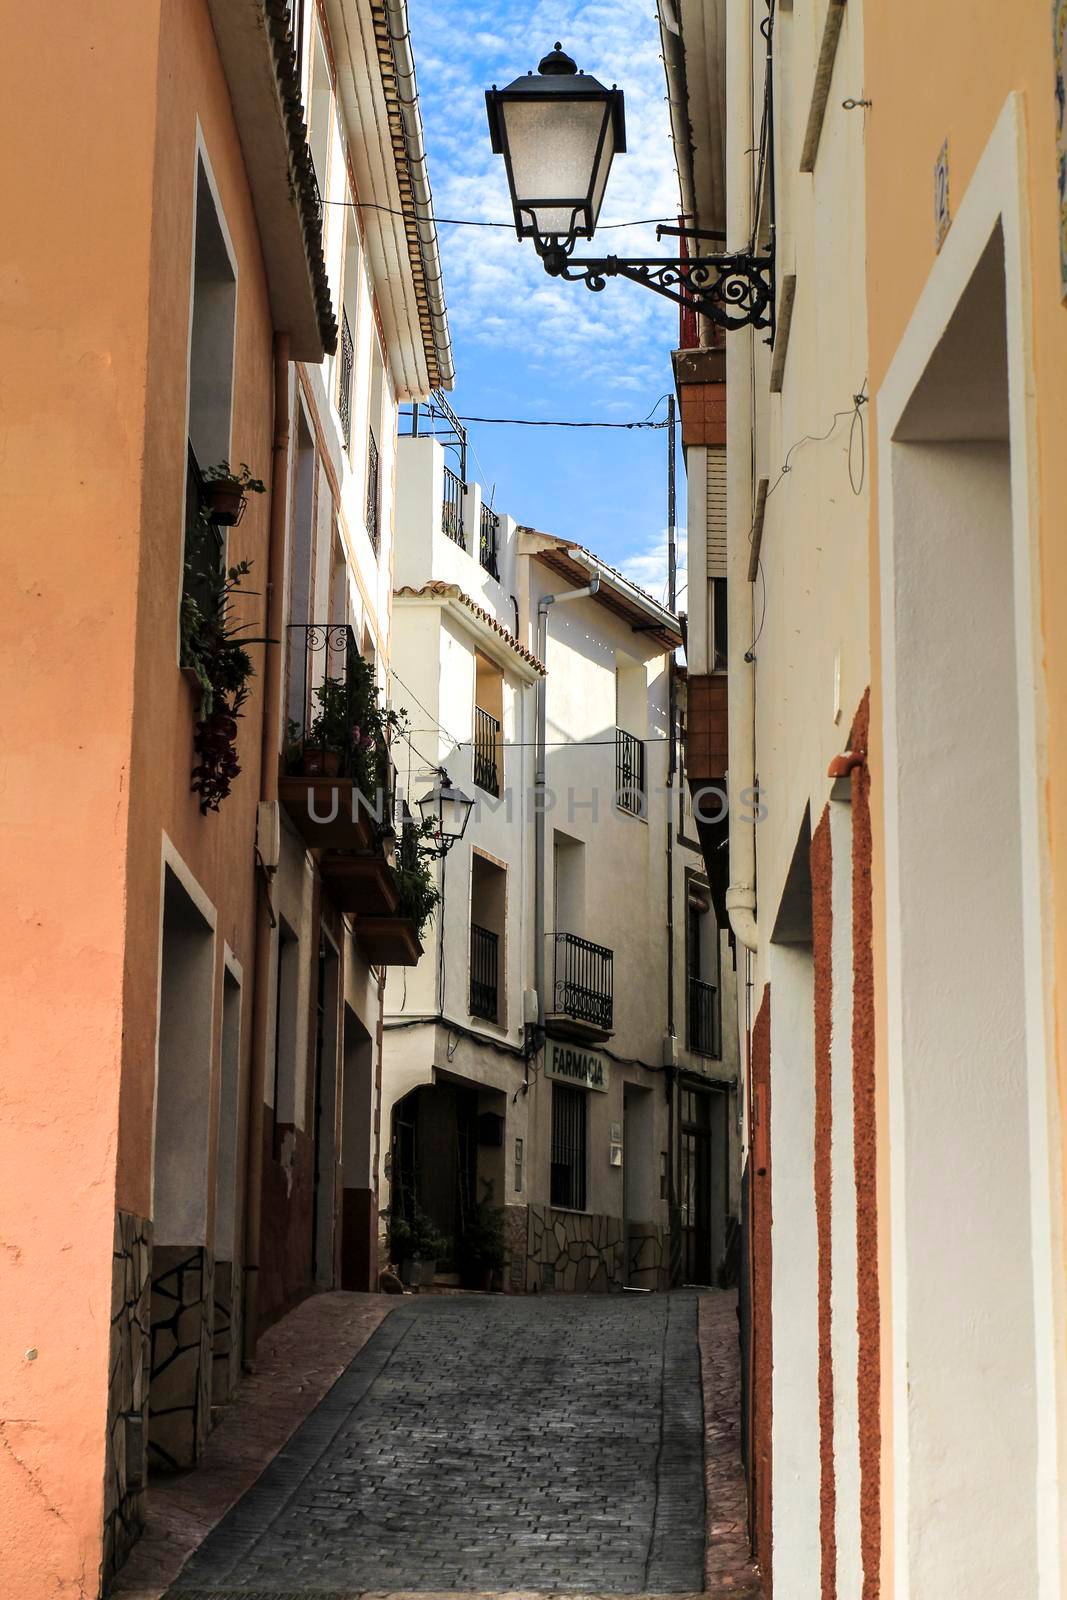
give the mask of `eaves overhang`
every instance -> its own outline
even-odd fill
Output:
[[[583,546],[528,527],[519,527],[519,553],[535,557],[551,570],[567,580],[571,587],[584,587],[594,576],[599,578],[599,588],[592,600],[628,623],[634,631],[642,634],[668,652],[681,648],[683,643],[681,626],[677,616],[620,573]]]
[[[337,329],[323,253],[321,203],[307,139],[299,77],[286,0],[207,0],[243,154],[260,239],[274,328],[289,335],[291,359],[317,364],[337,347]]]
[[[432,389],[451,389],[455,376],[437,233],[428,176],[425,140],[411,47],[407,0],[325,0],[338,79],[338,94],[348,134],[363,233],[375,295],[382,320],[395,387],[401,400],[426,397]]]
[[[545,674],[546,669],[536,656],[530,651],[484,607],[456,585],[439,579],[417,587],[406,585],[394,591],[394,600],[401,603],[436,603],[453,614],[461,626],[497,665],[528,683],[534,682]]]

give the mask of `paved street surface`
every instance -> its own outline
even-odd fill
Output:
[[[695,1295],[603,1297],[420,1297],[394,1310],[255,1484],[211,1534],[168,1593],[176,1600],[194,1600],[195,1595],[316,1597],[366,1591],[520,1590],[619,1593],[699,1592],[704,1582],[703,1423]]]

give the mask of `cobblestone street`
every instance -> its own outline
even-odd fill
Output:
[[[364,1590],[497,1590],[689,1592],[702,1588],[704,1553],[703,1428],[695,1296],[550,1299],[416,1298],[393,1312],[251,1490],[210,1536],[170,1591],[176,1600],[202,1593],[333,1594]]]

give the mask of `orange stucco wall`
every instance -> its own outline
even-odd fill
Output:
[[[933,172],[942,143],[949,139],[950,206],[955,213],[1010,93],[1024,96],[1028,164],[1029,258],[1037,411],[1043,642],[1048,710],[1049,764],[1048,807],[1055,921],[1062,922],[1067,901],[1067,639],[1055,623],[1067,607],[1067,550],[1062,535],[1062,508],[1067,502],[1067,454],[1062,445],[1067,397],[1067,313],[1060,296],[1051,0],[1006,7],[998,0],[976,0],[933,6],[920,0],[867,0],[864,10],[866,64],[863,91],[874,103],[866,115],[870,393],[876,396],[935,260]],[[877,532],[877,458],[874,462],[871,580],[872,674],[871,800],[875,835],[874,884],[880,1123],[886,1116],[884,906],[880,658]],[[883,1388],[884,1528],[891,1528],[891,1411]],[[1063,1110],[1067,1021],[1062,1004],[1056,1008],[1060,1103]],[[887,1203],[881,1204],[883,1272],[888,1286]],[[1065,939],[1058,937],[1055,980],[1063,993]],[[885,1593],[890,1589],[892,1547],[885,1538]],[[887,1186],[885,1140],[880,1147],[882,1200]],[[888,1293],[883,1302],[883,1338],[889,1338]],[[891,1363],[885,1358],[882,1370],[887,1385]]]
[[[221,815],[201,818],[190,792],[193,699],[177,665],[196,124],[198,117],[239,264],[232,457],[269,480],[272,412],[271,329],[258,237],[205,0],[165,5],[102,0],[67,12],[56,29],[32,6],[6,18],[5,59],[14,81],[40,88],[0,107],[4,128],[6,225],[0,237],[0,417],[5,490],[0,540],[0,674],[20,692],[7,698],[0,790],[4,891],[0,898],[0,1306],[0,1594],[31,1600],[96,1596],[99,1590],[114,1208],[150,1214],[162,831],[166,831],[218,911],[218,981],[224,939],[244,964],[248,1018],[254,885],[252,855],[259,773],[259,681],[241,727],[242,772]],[[231,559],[250,556],[263,576],[269,505],[256,497],[230,543]],[[261,624],[266,598],[250,600],[245,618]]]
[[[216,909],[216,1014],[221,986],[224,941],[243,966],[245,983],[242,1052],[247,1069],[254,923],[254,839],[259,780],[263,645],[249,647],[257,672],[238,736],[242,772],[219,812],[202,818],[190,786],[195,697],[176,667],[187,437],[187,375],[198,123],[237,263],[237,319],[230,460],[248,463],[254,475],[270,482],[273,406],[272,329],[255,219],[246,185],[242,156],[206,5],[196,5],[163,8],[159,92],[160,137],[155,151],[155,192],[167,200],[154,210],[142,512],[142,564],[138,590],[134,744],[132,752],[128,921],[125,973],[125,1032],[118,1170],[118,1205],[139,1215],[149,1215],[159,941],[162,833],[169,839]],[[251,623],[249,637],[264,637],[269,495],[251,495],[241,524],[228,532],[227,561],[252,560],[248,599],[235,606],[235,620]]]
[[[6,224],[0,236],[4,512],[0,538],[0,674],[20,692],[6,697],[0,800],[4,842],[0,929],[0,1300],[0,1585],[21,1600],[96,1594],[102,1505],[119,1073],[135,610],[146,371],[158,8],[105,0],[68,12],[61,27],[45,28],[38,8],[18,6],[5,18],[5,57],[10,80],[40,91],[2,99]]]

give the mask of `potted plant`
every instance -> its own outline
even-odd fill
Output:
[[[483,1180],[484,1195],[474,1207],[467,1220],[460,1242],[460,1261],[462,1276],[469,1286],[488,1292],[504,1270],[508,1255],[508,1246],[505,1209],[493,1204],[493,1184]]]
[[[204,504],[211,521],[220,526],[233,526],[239,522],[244,511],[247,493],[265,493],[265,484],[252,476],[247,465],[242,463],[239,472],[233,472],[228,461],[223,461],[205,470],[202,475],[202,491]]]
[[[388,1223],[388,1248],[390,1260],[399,1267],[401,1280],[408,1288],[415,1285],[430,1286],[436,1273],[438,1262],[447,1257],[451,1249],[451,1241],[438,1230],[433,1220],[413,1201],[409,1207],[410,1215],[402,1211],[390,1209],[381,1213]]]

